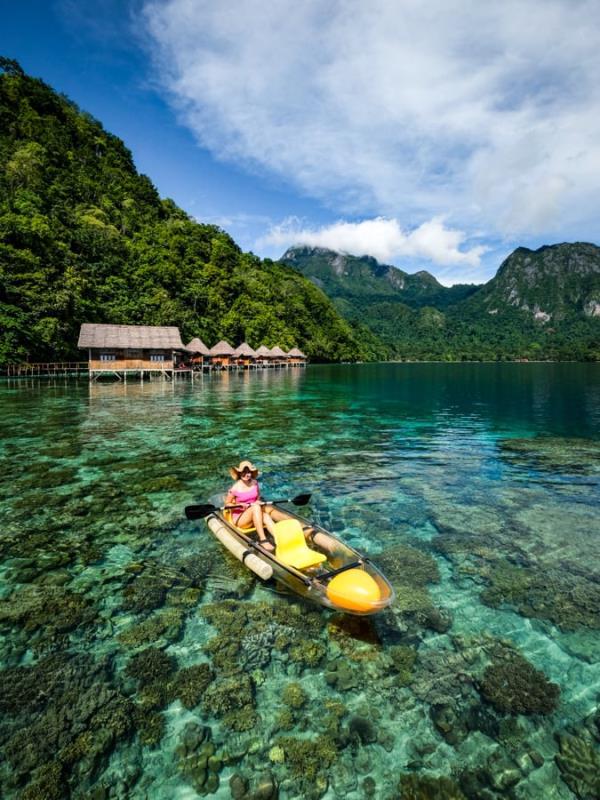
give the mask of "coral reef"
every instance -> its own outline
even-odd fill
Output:
[[[285,762],[290,768],[293,775],[310,782],[315,781],[319,775],[328,769],[338,757],[338,751],[335,743],[332,739],[321,735],[311,741],[292,737],[282,737],[277,740],[277,745],[283,749]]]
[[[538,670],[519,653],[508,651],[501,660],[486,667],[479,685],[482,696],[500,712],[512,714],[550,714],[556,709],[560,692],[558,685],[550,682],[542,672]]]
[[[181,634],[184,623],[184,614],[180,609],[171,608],[167,610],[156,612],[142,622],[128,628],[118,635],[119,642],[128,647],[135,648],[162,640],[166,643],[177,641]]]
[[[431,556],[408,545],[402,544],[383,551],[374,558],[375,562],[381,569],[390,582],[394,585],[422,587],[429,583],[439,583],[440,579],[439,570],[435,561]]]
[[[254,687],[250,677],[242,673],[230,677],[217,678],[206,690],[202,699],[202,706],[206,712],[222,719],[223,723],[231,729],[237,731],[250,730],[256,723],[258,719],[255,709],[255,700]]]
[[[58,653],[42,659],[35,666],[11,668],[0,674],[0,707],[3,712],[2,737],[5,744],[4,753],[13,771],[13,781],[23,785],[33,774],[35,782],[60,783],[60,774],[46,765],[56,763],[68,766],[68,781],[83,788],[88,787],[117,742],[132,735],[135,725],[135,705],[112,686],[110,664],[106,661],[94,661],[90,656],[75,656]]]
[[[482,592],[481,598],[484,603],[492,607],[498,607],[503,603],[514,605],[523,616],[534,618],[547,619],[566,631],[576,630],[582,626],[600,630],[600,586],[597,582],[562,569],[540,569],[520,567],[500,560],[488,573],[489,586]]]
[[[299,710],[306,704],[308,697],[301,685],[297,683],[290,683],[285,686],[281,694],[282,702],[291,709],[295,711]]]
[[[207,663],[201,663],[186,668],[180,669],[175,676],[173,681],[171,690],[173,696],[179,698],[184,706],[190,710],[195,708],[201,701],[208,686],[214,678],[214,674]]]
[[[58,587],[30,585],[14,593],[7,600],[0,600],[0,625],[22,626],[27,633],[41,630],[45,637],[51,636],[53,632],[69,632],[82,625],[88,624],[94,620],[96,611],[85,596]]]
[[[413,673],[413,669],[417,655],[416,651],[410,647],[402,645],[395,645],[388,648],[386,652],[392,663],[392,669],[396,676],[397,684],[403,686],[409,685],[412,681]]]
[[[555,760],[559,768],[562,779],[577,796],[581,800],[596,800],[600,795],[600,750],[597,743],[583,733],[576,735],[563,732],[557,735],[560,752],[556,754]]]
[[[509,460],[519,463],[532,462],[539,468],[553,473],[559,471],[573,474],[590,475],[597,475],[600,471],[600,457],[598,453],[597,441],[585,439],[544,436],[518,439],[503,439],[500,444],[502,455]]]
[[[126,674],[136,679],[141,686],[157,683],[163,684],[166,683],[176,667],[176,662],[173,657],[154,647],[150,647],[132,656],[128,662],[126,669]]]

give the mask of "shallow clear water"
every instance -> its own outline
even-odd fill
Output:
[[[338,366],[201,377],[194,382],[109,384],[18,382],[0,384],[0,748],[0,784],[5,797],[189,798],[208,793],[216,797],[279,797],[591,798],[600,795],[600,576],[600,368],[596,365],[413,365]],[[247,456],[261,466],[264,497],[313,493],[306,513],[378,562],[397,590],[396,606],[368,622],[317,609],[253,578],[212,539],[203,523],[184,520],[183,506],[205,500],[228,485],[227,466]]]

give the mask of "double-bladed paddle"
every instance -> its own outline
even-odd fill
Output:
[[[242,508],[245,504],[236,504],[219,507],[211,504],[200,504],[198,505],[192,505],[185,507],[185,514],[188,520],[192,520],[204,518],[212,513],[226,509]],[[304,493],[292,498],[288,498],[265,501],[260,501],[260,505],[291,503],[297,506],[302,506],[307,504],[310,500],[312,494]]]

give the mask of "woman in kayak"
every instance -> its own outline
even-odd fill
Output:
[[[232,509],[232,522],[239,528],[255,527],[261,545],[270,552],[274,550],[272,543],[266,538],[265,527],[272,536],[274,532],[274,523],[287,518],[285,514],[269,505],[260,505],[260,490],[257,478],[259,473],[257,468],[248,460],[242,460],[238,466],[230,468],[230,473],[235,482],[229,490],[225,499],[225,505],[234,505],[239,504],[240,508]]]

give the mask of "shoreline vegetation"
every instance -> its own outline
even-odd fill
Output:
[[[310,252],[305,248],[274,262],[243,251],[223,229],[193,220],[170,199],[161,199],[150,179],[137,171],[127,146],[88,114],[40,80],[26,75],[16,61],[0,57],[0,368],[25,363],[78,361],[77,338],[81,324],[178,326],[184,339],[244,341],[251,347],[299,347],[312,363],[395,361],[600,361],[600,248],[589,244],[555,245],[533,252],[520,247],[500,268],[496,277],[482,287],[442,287],[424,271],[412,276],[367,258],[359,259],[325,251]],[[329,280],[326,270],[341,260],[353,272],[348,278]]]

